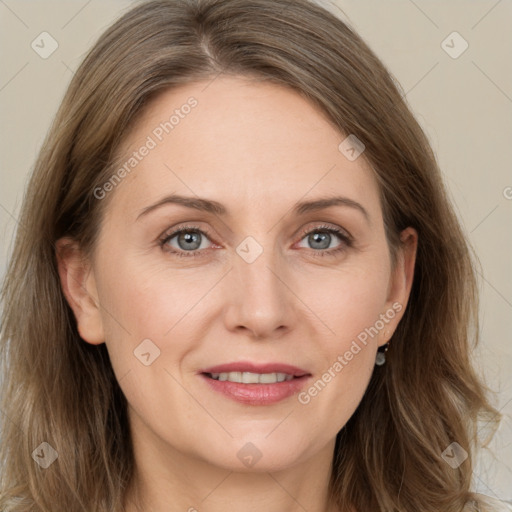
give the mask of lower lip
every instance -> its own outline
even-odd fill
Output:
[[[213,390],[223,394],[229,398],[241,403],[253,405],[267,405],[279,402],[299,392],[304,387],[305,383],[309,378],[309,376],[304,376],[293,379],[289,381],[278,382],[273,384],[247,384],[216,380],[209,377],[204,374],[199,375],[204,379]]]

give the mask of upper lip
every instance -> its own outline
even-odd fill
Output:
[[[282,363],[264,363],[242,362],[232,362],[206,368],[200,371],[200,373],[218,373],[241,372],[247,372],[263,374],[274,373],[282,373],[298,377],[309,375],[311,374],[305,370],[298,367]]]

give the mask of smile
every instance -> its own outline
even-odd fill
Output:
[[[234,362],[203,369],[199,375],[208,386],[209,390],[240,403],[248,405],[268,405],[276,403],[298,393],[304,388],[306,383],[312,376],[309,372],[297,367],[281,363],[268,363],[264,364],[249,362]]]
[[[274,384],[278,382],[282,382],[291,380],[295,377],[289,374],[281,373],[264,373],[242,372],[225,372],[221,373],[215,373],[207,374],[211,378],[220,381],[226,381],[247,384]]]

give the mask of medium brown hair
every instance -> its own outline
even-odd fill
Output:
[[[372,167],[379,185],[387,237],[392,255],[397,253],[400,231],[412,225],[419,235],[414,281],[407,310],[394,335],[385,366],[376,369],[359,407],[337,436],[330,491],[342,512],[350,505],[359,511],[460,512],[469,497],[479,414],[499,416],[488,400],[487,391],[472,367],[469,350],[478,342],[478,305],[474,257],[447,196],[436,160],[427,139],[404,100],[404,94],[378,58],[346,23],[315,3],[302,0],[159,0],[140,3],[125,14],[101,36],[73,77],[38,158],[25,197],[13,253],[3,288],[4,306],[0,348],[3,368],[0,509],[5,512],[37,511],[94,512],[120,511],[133,475],[133,457],[126,401],[113,372],[105,345],[93,346],[80,339],[74,316],[63,295],[57,271],[55,242],[66,235],[78,241],[85,252],[93,250],[106,203],[95,198],[93,191],[107,181],[116,167],[116,152],[152,98],[160,92],[179,85],[216,77],[220,73],[252,77],[293,88],[322,110],[343,135],[353,134],[367,146],[363,155]],[[60,454],[49,468],[42,470],[31,457],[32,451],[45,440]],[[440,455],[454,440],[469,452],[469,459],[453,470]]]

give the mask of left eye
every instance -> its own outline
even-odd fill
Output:
[[[205,248],[201,243],[208,237],[204,232],[198,229],[193,229],[187,228],[178,230],[166,237],[163,241],[163,245],[167,245],[178,250],[173,252],[185,251],[186,252],[197,251]],[[176,238],[178,244],[178,248],[171,244],[171,241]]]
[[[333,229],[327,228],[319,229],[317,228],[305,234],[305,236],[300,240],[306,240],[308,244],[312,244],[311,248],[324,250],[334,248],[330,244],[334,238],[342,239],[342,234],[338,231]]]

